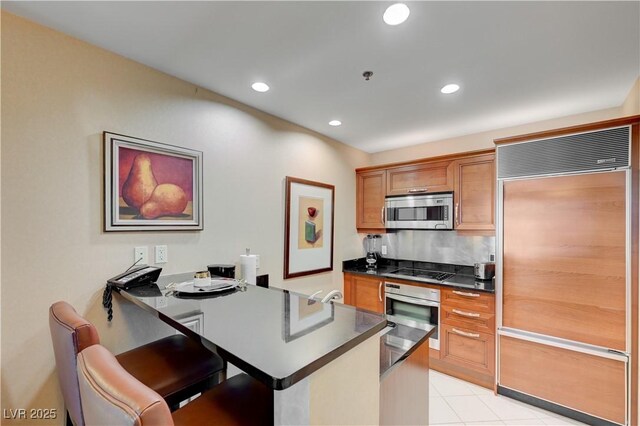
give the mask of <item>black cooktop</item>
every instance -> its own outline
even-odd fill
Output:
[[[433,281],[437,281],[441,282],[451,278],[456,275],[452,273],[438,271],[426,270],[407,268],[400,268],[402,269],[395,270],[385,275],[391,276],[402,277],[408,277],[414,279],[420,280],[420,279]]]

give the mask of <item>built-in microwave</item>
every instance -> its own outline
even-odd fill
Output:
[[[417,195],[410,195],[394,197],[387,197],[385,200],[385,227],[388,229],[417,229],[440,230],[453,230],[453,193],[444,193]]]

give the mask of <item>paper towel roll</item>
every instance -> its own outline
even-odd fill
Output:
[[[243,281],[244,280],[249,284],[256,285],[257,265],[257,255],[240,255],[240,264]]]

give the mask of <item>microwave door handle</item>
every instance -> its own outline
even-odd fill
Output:
[[[388,298],[408,303],[416,304],[424,306],[435,307],[439,307],[439,302],[434,302],[416,298],[399,295],[397,294],[387,293],[384,295]]]

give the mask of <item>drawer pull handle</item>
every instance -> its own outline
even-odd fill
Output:
[[[465,292],[464,292],[453,290],[452,292],[455,294],[462,296],[469,297],[480,297],[480,294]]]
[[[408,192],[411,193],[415,193],[428,192],[428,188],[416,188],[414,189],[409,189]]]
[[[459,315],[472,318],[476,318],[480,317],[480,314],[478,313],[474,313],[466,312],[455,309],[453,309],[452,312]]]
[[[466,337],[475,338],[479,338],[480,336],[479,334],[475,333],[470,333],[461,331],[454,328],[452,328],[452,331],[456,334],[461,335]]]

